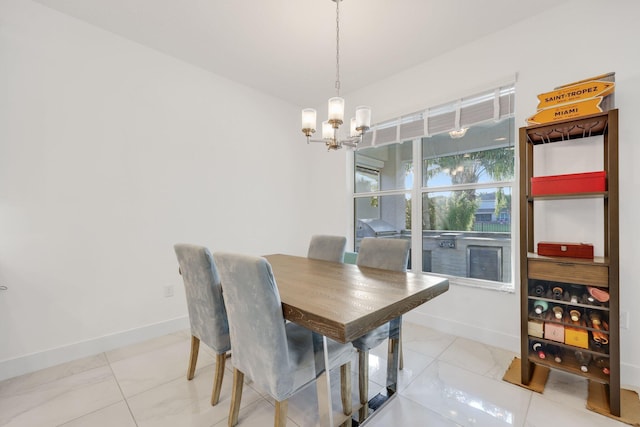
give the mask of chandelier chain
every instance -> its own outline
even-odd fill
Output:
[[[336,4],[336,80],[335,84],[336,92],[339,97],[340,94],[340,34],[339,11],[339,4],[341,0],[335,0]]]

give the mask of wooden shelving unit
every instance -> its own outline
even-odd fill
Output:
[[[531,380],[536,366],[543,366],[568,372],[607,385],[610,411],[613,416],[620,416],[620,348],[619,317],[619,229],[618,166],[618,109],[576,119],[520,128],[519,139],[520,157],[520,246],[521,320],[521,383],[527,385]],[[604,210],[604,257],[585,259],[538,256],[535,252],[534,244],[534,207],[537,200],[567,200],[602,197]],[[603,136],[604,160],[603,168],[607,177],[607,190],[602,192],[536,196],[531,195],[531,180],[533,176],[534,154],[533,146],[540,144],[546,144],[599,135]],[[586,349],[547,339],[529,335],[529,321],[537,319],[532,313],[533,301],[542,299],[549,304],[561,305],[566,310],[574,308],[584,313],[596,313],[608,321],[608,345],[595,350],[591,347]],[[532,294],[531,287],[535,281],[544,281],[564,286],[597,287],[609,292],[609,303],[575,302],[565,301]],[[577,349],[598,358],[608,358],[610,373],[606,374],[594,365],[586,372],[582,371],[578,362],[573,355]],[[549,358],[541,359],[531,348],[532,339],[566,350],[561,364]],[[584,325],[575,325],[565,319],[538,319],[544,321],[586,330],[591,343],[592,335],[597,329],[587,320]]]

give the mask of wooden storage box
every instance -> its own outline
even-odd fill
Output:
[[[565,344],[587,349],[589,348],[589,335],[587,330],[567,326],[563,329],[565,329]]]
[[[567,283],[582,284],[608,288],[609,273],[608,266],[600,264],[588,264],[564,262],[550,258],[528,259],[528,277],[532,279],[545,280]]]
[[[575,258],[594,259],[594,248],[592,244],[578,243],[554,242],[539,242],[537,247],[538,249],[538,254],[544,256],[570,257]]]
[[[543,322],[539,320],[532,320],[530,319],[528,323],[528,335],[540,338],[544,338],[544,322]]]
[[[561,324],[548,322],[544,324],[544,338],[547,339],[559,342],[565,342],[565,327]]]
[[[598,171],[596,172],[590,172],[573,174],[555,175],[536,177],[531,177],[531,195],[536,196],[561,194],[589,193],[606,191],[606,171]]]

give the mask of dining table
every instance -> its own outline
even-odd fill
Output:
[[[366,424],[376,412],[385,406],[396,394],[399,363],[399,343],[403,315],[415,308],[446,292],[449,288],[448,278],[420,272],[400,272],[281,254],[265,255],[272,268],[281,300],[285,319],[313,331],[316,372],[320,372],[316,381],[321,426],[335,426],[332,405],[330,376],[325,369],[328,364],[326,340],[331,339],[341,343],[348,343],[386,323],[390,322],[389,337],[391,344],[387,364],[386,384],[383,390],[372,398],[351,419],[340,421],[342,425],[360,426]]]

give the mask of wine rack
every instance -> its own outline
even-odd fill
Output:
[[[521,305],[521,384],[530,384],[536,365],[568,372],[608,386],[609,407],[612,415],[620,416],[619,269],[619,249],[618,148],[618,109],[576,119],[520,128],[519,138],[520,160],[520,263]],[[586,259],[541,256],[534,252],[534,217],[536,200],[570,200],[593,197],[602,199],[604,226],[604,256]],[[534,196],[531,191],[534,160],[534,146],[599,135],[603,138],[603,169],[606,173],[607,184],[605,191]],[[538,348],[557,348],[564,356],[559,364],[553,357],[541,357],[532,347],[535,343]],[[535,287],[542,285],[546,289],[555,287],[578,294],[576,298],[567,300],[563,292],[561,299],[545,290],[544,295]],[[601,301],[590,295],[590,289],[600,296],[608,295],[607,301]],[[553,307],[560,307],[561,317],[556,319]],[[553,332],[553,340],[545,336],[545,328]],[[565,340],[559,334],[558,330],[564,330]],[[578,358],[591,359],[588,364]],[[570,319],[573,314],[578,320]]]

